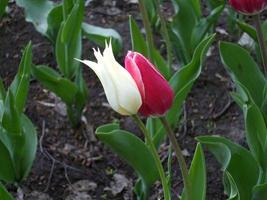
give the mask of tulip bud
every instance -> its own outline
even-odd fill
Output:
[[[265,9],[267,5],[267,1],[265,0],[229,0],[230,5],[237,11],[247,15],[253,15],[257,14],[261,12]]]
[[[139,110],[140,113],[145,116],[156,115],[163,115],[171,106],[174,98],[174,94],[172,89],[169,84],[150,62],[149,60],[139,53],[129,51],[125,59],[125,67],[127,71],[131,74],[137,85],[142,97],[142,105]]]
[[[106,47],[102,55],[100,51],[93,50],[98,63],[87,60],[78,60],[91,68],[96,74],[100,80],[105,92],[108,101],[113,110],[123,115],[132,115],[137,113],[142,103],[141,96],[139,92],[136,84],[134,80],[125,68],[123,67],[115,60],[112,49],[111,44],[107,45],[106,43]]]

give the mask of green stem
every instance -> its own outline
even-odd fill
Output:
[[[160,158],[158,154],[155,146],[150,135],[150,134],[142,121],[139,117],[138,115],[134,115],[132,116],[134,120],[137,124],[143,133],[148,144],[151,150],[153,156],[156,163],[157,169],[158,169],[161,181],[163,187],[164,197],[165,200],[170,200],[171,198],[170,191],[168,185],[167,179],[165,175],[165,174]]]
[[[138,0],[139,4],[139,8],[142,15],[143,23],[146,33],[147,44],[148,48],[148,56],[151,62],[154,63],[153,56],[152,57],[153,53],[152,52],[154,47],[153,40],[152,30],[148,16],[147,12],[146,11],[145,4],[144,0]]]
[[[167,59],[169,70],[170,73],[172,66],[172,48],[171,41],[169,36],[169,32],[168,31],[166,22],[162,12],[161,11],[161,7],[160,0],[156,0],[155,7],[156,5],[156,9],[160,19],[161,24],[161,28],[162,36],[164,39],[166,44],[167,52]]]
[[[178,143],[174,133],[167,120],[166,117],[160,117],[160,120],[166,130],[166,132],[168,136],[173,148],[180,166],[181,171],[184,183],[186,198],[188,200],[192,200],[191,197],[191,184],[189,179],[189,175],[186,163],[182,153],[182,151]]]
[[[67,114],[69,119],[71,123],[72,128],[76,128],[79,127],[82,113],[80,112],[75,108],[74,109],[72,105],[67,105]]]
[[[260,14],[258,14],[253,16],[254,18],[258,40],[259,46],[260,46],[261,54],[262,59],[264,68],[265,75],[267,75],[267,51],[264,37],[262,28],[261,23]]]

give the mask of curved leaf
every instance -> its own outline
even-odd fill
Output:
[[[259,67],[257,64],[246,50],[235,44],[227,42],[220,42],[220,49],[221,59],[223,63],[230,73],[231,77],[236,83],[239,82],[247,88],[255,103],[260,107],[262,105],[264,97],[263,98],[265,83],[266,83],[265,78],[261,71],[260,72]]]
[[[23,139],[20,140],[24,141],[23,140],[25,141],[21,147],[15,149],[18,158],[14,157],[15,162],[13,163],[17,163],[19,166],[19,171],[17,172],[20,176],[18,181],[21,181],[25,179],[28,175],[31,169],[33,162],[35,158],[37,147],[37,141],[38,143],[37,137],[37,133],[35,127],[26,115],[22,115],[22,128],[23,132],[22,135]]]
[[[224,172],[225,186],[226,191],[228,194],[228,196],[232,196],[237,193],[238,197],[232,199],[243,200],[251,200],[253,187],[257,184],[259,178],[260,170],[257,162],[249,151],[241,146],[234,143],[222,137],[216,136],[202,136],[196,138],[201,144],[205,145],[208,149],[216,158],[221,165]],[[228,178],[231,177],[231,179]]]
[[[191,186],[191,190],[192,194],[191,198],[195,200],[205,200],[206,198],[206,171],[205,158],[203,150],[200,144],[197,144],[197,145],[193,159],[190,167],[189,174],[189,178],[192,184]],[[183,193],[181,200],[186,200],[185,193]]]
[[[266,198],[267,196],[267,183],[259,185],[258,185],[253,188],[253,195],[252,200],[262,200]]]
[[[39,32],[44,35],[45,35],[46,32],[48,27],[47,21],[47,17],[49,13],[52,9],[54,7],[54,3],[52,1],[46,0],[16,0],[17,5],[24,8],[25,9],[26,19],[29,22],[33,23],[38,32]]]
[[[65,78],[62,78],[56,71],[51,68],[47,66],[33,66],[32,69],[33,76],[39,81],[48,89],[53,92],[58,96],[67,104],[72,104],[78,90],[75,84]]]
[[[159,177],[158,171],[156,167],[155,161],[149,149],[143,141],[131,133],[119,129],[118,124],[109,124],[107,125],[101,126],[97,128],[96,133],[97,137],[111,148],[115,152],[122,158],[127,161],[128,164],[135,170],[145,183],[147,187],[150,187]]]
[[[83,23],[82,26],[83,33],[90,41],[94,41],[95,42],[99,45],[103,47],[105,46],[105,42],[109,41],[111,38],[112,47],[115,54],[117,54],[121,51],[122,47],[122,39],[118,32],[116,30],[109,28],[105,28],[89,24],[85,23]]]
[[[9,194],[8,192],[5,188],[1,182],[0,183],[0,199],[3,200],[13,200],[15,199],[11,196],[10,192]]]

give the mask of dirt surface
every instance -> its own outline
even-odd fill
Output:
[[[24,193],[26,199],[51,199],[56,200],[67,199],[72,200],[95,199],[119,200],[126,199],[135,199],[132,190],[136,176],[131,168],[94,137],[94,131],[99,125],[117,120],[121,122],[122,127],[135,133],[140,134],[137,128],[130,118],[122,118],[109,108],[101,85],[95,76],[88,68],[84,68],[84,76],[87,82],[90,93],[90,97],[83,118],[83,125],[77,130],[72,130],[65,115],[64,106],[60,100],[46,90],[36,81],[32,79],[26,112],[38,130],[39,145],[36,159],[30,175],[26,181],[22,183],[20,193]],[[201,76],[195,85],[185,105],[185,118],[177,131],[178,139],[184,151],[188,154],[187,161],[191,160],[196,144],[195,137],[201,135],[222,135],[242,144],[244,132],[242,114],[238,107],[234,104],[229,96],[229,91],[233,89],[231,82],[220,61],[216,42],[213,47],[210,55],[205,63]],[[48,40],[41,36],[30,23],[25,22],[23,10],[10,3],[10,13],[0,21],[0,73],[6,85],[10,83],[16,73],[22,50],[29,40],[33,41],[34,64],[46,64],[55,68],[56,64],[53,54],[53,50]],[[124,44],[124,51],[119,59],[122,64],[122,56],[131,48],[128,23],[128,16],[132,15],[140,23],[137,4],[121,3],[124,1],[102,1],[98,0],[90,3],[86,10],[86,22],[102,26],[115,28],[122,35]],[[207,200],[223,200],[227,198],[224,194],[220,169],[215,159],[206,151],[206,158],[208,174]],[[173,199],[177,199],[177,195],[182,191],[182,183],[180,173],[174,156],[173,161]],[[91,57],[93,44],[84,40],[84,58]],[[159,199],[162,195],[161,187],[157,183],[152,192],[151,199]],[[166,165],[167,144],[163,144],[161,150],[161,156]],[[218,34],[218,38],[224,38],[228,39],[228,36]],[[220,26],[224,26],[223,22]]]

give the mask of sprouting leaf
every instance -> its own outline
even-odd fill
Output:
[[[194,28],[194,30],[192,34],[191,42],[193,46],[194,47],[198,45],[201,40],[205,37],[209,30],[215,23],[218,19],[221,13],[224,9],[224,5],[222,5],[217,7],[213,10],[212,10],[209,16],[201,18]]]
[[[148,50],[146,44],[146,43],[142,34],[139,27],[138,26],[133,18],[130,15],[129,20],[130,30],[131,38],[132,50],[140,53],[147,57],[148,55]]]
[[[33,162],[35,158],[37,147],[37,135],[36,130],[34,126],[30,120],[24,115],[23,114],[21,118],[22,126],[22,134],[13,136],[15,135],[8,136],[13,144],[13,159],[14,167],[16,171],[15,173],[16,175],[16,182],[20,182],[25,179],[28,175],[31,169]]]
[[[66,21],[63,21],[60,28],[57,36],[56,45],[55,49],[58,66],[64,77],[70,80],[75,77],[75,73],[80,66],[80,63],[74,60],[74,58],[81,58],[82,41],[81,28],[83,12],[84,8],[84,4],[83,0],[78,0],[75,4],[67,18]]]
[[[47,36],[53,44],[54,45],[55,45],[57,36],[62,22],[63,20],[63,11],[62,4],[55,6],[49,13],[47,19],[48,27],[46,33]]]
[[[191,198],[195,200],[205,200],[206,198],[206,171],[205,158],[204,153],[200,144],[197,144],[197,145],[193,159],[190,167],[189,174],[189,178],[192,184],[191,187]],[[181,200],[185,200],[186,198],[185,193],[183,193]]]
[[[32,61],[32,46],[30,41],[29,43],[24,50],[23,54],[19,67],[18,72],[10,87],[11,90],[14,95],[16,107],[17,111],[20,113],[23,111],[26,101],[29,88],[29,85]]]
[[[2,118],[2,125],[11,135],[11,133],[17,135],[21,133],[21,118],[20,120],[21,113],[19,113],[16,107],[16,106],[15,98],[11,90],[8,90],[7,95],[5,101],[4,108],[4,112]]]
[[[147,57],[148,57],[148,51],[146,43],[144,38],[139,28],[134,19],[130,16],[129,18],[129,22],[130,28],[131,38],[132,50],[140,53]],[[162,75],[168,80],[170,77],[169,71],[167,65],[165,61],[156,48],[153,48],[152,51],[152,55],[154,62],[155,65]]]

